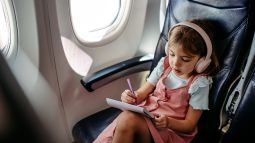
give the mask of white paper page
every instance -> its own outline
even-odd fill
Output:
[[[145,109],[141,107],[140,107],[130,104],[116,100],[108,98],[106,98],[106,100],[107,104],[113,107],[124,110],[129,110],[131,111],[140,113],[147,116],[151,118],[154,118],[154,115]]]

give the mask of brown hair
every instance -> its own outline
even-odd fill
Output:
[[[182,46],[187,53],[192,53],[190,54],[198,55],[201,57],[205,57],[207,53],[207,48],[204,40],[199,33],[195,30],[187,26],[181,25],[179,25],[170,30],[168,34],[169,40],[169,46],[172,47],[172,46],[177,47],[179,47],[175,45],[182,45]],[[213,32],[212,32],[214,27],[213,26],[210,22],[205,20],[194,19],[192,20],[188,20],[188,22],[194,23],[200,27],[206,32],[210,39],[212,43],[212,49],[211,62],[209,66],[201,73],[209,74],[213,74],[218,70],[219,66],[218,58],[217,57],[214,50],[214,39]]]

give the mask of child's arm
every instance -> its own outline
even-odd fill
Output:
[[[149,94],[153,92],[155,88],[155,85],[152,84],[148,82],[147,82],[137,90],[135,92],[137,97],[137,101],[135,102],[139,103],[146,99],[147,98]]]
[[[177,120],[173,118],[168,118],[168,125],[171,129],[182,132],[188,132],[186,133],[193,131],[197,125],[198,122],[202,114],[203,110],[199,110],[193,109],[190,105],[187,113],[186,116],[187,117],[183,120]]]
[[[169,128],[175,131],[186,133],[188,133],[194,130],[197,125],[197,123],[202,114],[203,110],[198,110],[194,109],[190,106],[186,115],[186,118],[183,120],[173,118],[165,116],[166,115],[159,115],[154,119],[154,123],[157,128]]]
[[[125,90],[121,95],[121,101],[124,102],[131,104],[139,104],[141,102],[154,90],[155,86],[147,82],[144,85],[137,90],[135,91],[135,95],[133,95],[133,93],[129,90]]]

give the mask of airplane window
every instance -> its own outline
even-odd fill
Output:
[[[5,55],[7,54],[9,45],[11,44],[9,44],[10,38],[10,30],[8,22],[8,17],[5,6],[3,2],[4,1],[0,1],[0,30],[1,28],[0,37],[0,46],[1,52]]]
[[[104,43],[115,37],[123,29],[126,22],[125,19],[127,19],[130,8],[130,4],[132,0],[82,0],[84,1],[76,0],[70,0],[70,6],[71,18],[74,31],[76,36],[82,43],[87,44],[94,45],[92,44],[100,45],[100,43]]]
[[[11,0],[1,0],[0,3],[0,32],[0,49],[3,54],[8,59],[9,59],[13,58],[16,53],[17,49],[15,44],[16,40],[15,39],[16,33],[14,29],[16,27],[15,24],[17,22],[14,22],[14,11],[13,7],[12,2]]]

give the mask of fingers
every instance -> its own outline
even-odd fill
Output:
[[[157,113],[153,113],[154,117],[157,118],[161,115]]]
[[[163,128],[163,124],[160,122],[154,122],[156,128]]]
[[[167,116],[163,115],[159,115],[155,116],[155,118],[153,120],[156,128],[166,128],[168,125],[168,120]]]
[[[136,96],[132,94],[132,92],[131,91],[127,89],[127,90],[124,91],[121,95],[121,101],[124,102],[132,104],[136,103]]]

